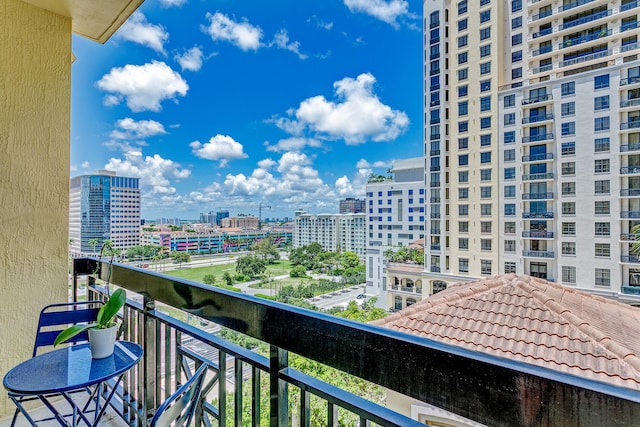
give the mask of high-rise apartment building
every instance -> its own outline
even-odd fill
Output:
[[[365,200],[352,198],[347,198],[339,201],[339,213],[343,214],[350,213],[360,213],[365,212]]]
[[[302,210],[297,210],[296,214],[293,232],[293,248],[299,248],[315,242],[319,243],[325,251],[338,252],[345,252],[347,251],[356,253],[360,258],[364,258],[365,253],[366,227],[366,218],[364,213],[352,214],[309,214]]]
[[[379,303],[386,307],[386,278],[387,274],[384,258],[385,252],[390,249],[396,249],[401,246],[408,247],[412,242],[425,238],[425,200],[424,177],[424,159],[420,157],[407,159],[395,160],[392,167],[393,177],[387,180],[376,182],[370,182],[366,185],[367,215],[366,280],[366,290],[367,294],[380,296]]]
[[[95,174],[73,177],[70,181],[70,202],[69,225],[70,251],[74,254],[87,254],[97,252],[105,240],[110,240],[114,248],[118,248],[124,250],[132,246],[139,245],[140,237],[140,199],[139,178],[119,177],[113,171],[99,170]],[[98,246],[90,244],[97,241]]]
[[[439,250],[427,245],[427,270],[433,277],[452,275],[475,277],[513,272],[549,279],[595,293],[627,300],[640,291],[640,261],[630,250],[632,227],[640,222],[640,69],[637,20],[640,4],[635,0],[591,0],[583,1],[519,0],[501,1],[489,0],[446,2],[424,0],[425,63],[425,135],[426,181],[431,192],[428,205],[431,241],[447,241]]]

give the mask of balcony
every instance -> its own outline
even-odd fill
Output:
[[[638,7],[639,3],[637,0],[629,2],[628,2],[621,5],[620,10],[620,12],[622,12],[630,10]]]
[[[571,38],[564,39],[562,43],[557,45],[557,49],[562,49],[568,47],[577,45],[609,36],[614,32],[611,30],[607,30],[605,31],[600,31],[590,34],[582,36]]]
[[[421,287],[417,287],[411,286],[409,287],[394,284],[390,286],[390,289],[394,291],[398,291],[406,293],[418,294],[421,295],[422,293],[422,289]]]
[[[522,214],[522,218],[525,219],[550,219],[554,218],[554,213],[552,212],[523,212]]]
[[[430,265],[430,270],[431,272],[435,272],[439,273],[441,270],[439,266],[432,265],[431,267]]]
[[[430,203],[440,203],[441,199],[440,197],[431,197],[430,199]]]
[[[522,100],[522,105],[529,105],[544,102],[550,101],[553,99],[551,94],[546,94],[538,96],[534,97],[528,98]]]
[[[596,0],[578,0],[560,6],[558,10],[559,12],[563,12],[592,2]]]
[[[554,234],[553,232],[534,230],[536,231],[526,231],[522,232],[522,236],[523,238],[544,239],[550,239],[554,238]]]
[[[625,189],[621,189],[620,192],[620,196],[623,197],[639,197],[640,195],[640,188],[629,188]]]
[[[628,286],[630,285],[622,285],[622,293],[628,295],[640,295],[640,286],[634,285]]]
[[[627,122],[620,123],[620,130],[636,129],[640,128],[640,120],[635,119]]]
[[[538,200],[553,199],[555,193],[551,192],[547,192],[545,193],[523,193],[522,198],[524,200]]]
[[[627,22],[623,23],[620,27],[620,32],[624,32],[630,30],[632,30],[638,28],[638,22],[636,21],[630,21],[632,22]]]
[[[521,408],[540,405],[537,395],[552,392],[563,404],[545,416],[552,425],[561,425],[568,420],[582,419],[587,412],[614,419],[631,419],[640,413],[638,392],[609,384],[597,383],[569,375],[441,343],[436,343],[382,328],[335,317],[136,268],[89,259],[75,259],[74,264],[74,293],[76,295],[80,278],[87,274],[91,298],[98,289],[92,285],[96,278],[111,282],[143,297],[128,301],[123,313],[126,328],[124,338],[144,345],[145,357],[134,374],[117,393],[126,405],[126,422],[130,425],[145,425],[147,413],[152,413],[156,404],[175,389],[176,367],[203,363],[209,366],[211,380],[196,419],[196,425],[268,425],[275,427],[292,425],[292,419],[299,420],[295,425],[337,425],[338,410],[353,414],[355,424],[416,427],[424,424],[310,376],[289,366],[289,354],[293,353],[406,395],[489,425],[520,426],[524,421]],[[202,330],[176,318],[191,314],[269,345],[269,354],[265,356],[233,344],[215,333]],[[324,421],[310,420],[311,401],[319,402],[324,409],[312,415],[323,417]],[[524,256],[553,258],[553,251],[525,251]],[[501,411],[485,403],[488,392],[500,403]],[[421,288],[397,286],[399,292],[419,294]],[[270,418],[261,420],[260,407],[270,408]],[[412,355],[403,360],[389,358],[389,354]],[[166,304],[174,314],[168,315],[159,309]],[[440,267],[431,265],[429,270],[439,273]],[[518,384],[527,384],[527,392],[520,390]],[[424,361],[417,370],[415,360]],[[164,365],[163,360],[176,361]]]
[[[551,63],[538,67],[535,67],[532,69],[532,73],[535,74],[553,70],[553,64]]]
[[[620,148],[620,152],[627,152],[636,151],[640,151],[640,143],[632,143],[634,144],[629,144],[621,145]]]
[[[537,250],[539,251],[524,251],[523,254],[524,257],[547,258],[554,258],[555,256],[553,251],[541,251]]]
[[[544,141],[553,140],[554,136],[555,135],[551,132],[547,132],[547,133],[535,135],[524,136],[522,139],[522,143],[526,143],[539,142]]]
[[[636,239],[634,234],[632,233],[621,233],[620,236],[620,241],[635,241]]]
[[[598,59],[613,55],[613,49],[607,49],[602,51],[586,55],[578,56],[574,58],[562,61],[561,63],[561,67],[564,67],[573,65]]]
[[[639,257],[636,255],[622,255],[620,258],[620,262],[625,263],[631,263],[635,264],[640,263],[640,257]]]
[[[543,121],[552,120],[554,117],[553,113],[548,113],[550,114],[532,115],[534,116],[523,117],[522,120],[522,124],[526,124],[542,122]]]
[[[620,80],[620,86],[624,86],[629,85],[636,84],[640,83],[640,76],[634,76],[630,77],[623,79]]]
[[[542,154],[528,155],[522,156],[522,162],[532,162],[536,161],[553,160],[554,156],[553,153],[540,153]]]
[[[431,229],[430,232],[430,234],[434,235],[438,235],[441,234],[441,229]]]
[[[570,28],[594,21],[611,15],[613,11],[609,10],[599,12],[576,19],[569,21],[564,23],[559,26],[559,30],[562,30]]]
[[[532,34],[532,38],[534,39],[545,36],[551,34],[552,34],[553,30],[552,28],[548,28],[541,30]]]
[[[640,174],[640,166],[627,166],[625,167],[621,167],[620,169],[620,173],[621,175]]]
[[[634,98],[636,99],[621,100],[620,103],[620,107],[623,108],[639,106],[640,104],[640,98]]]
[[[441,248],[440,244],[431,244],[430,247],[431,250],[434,251],[440,251],[441,249]]]
[[[635,211],[621,211],[620,213],[620,217],[623,218],[640,218],[640,211],[639,211],[633,210]]]
[[[525,181],[545,180],[549,180],[553,179],[554,175],[553,173],[539,173],[535,174],[528,174],[522,175],[522,180]]]

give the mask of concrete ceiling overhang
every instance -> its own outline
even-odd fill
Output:
[[[145,0],[22,0],[32,5],[72,19],[72,31],[77,34],[104,44],[140,5]]]

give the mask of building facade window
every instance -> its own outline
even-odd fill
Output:
[[[562,266],[562,282],[565,283],[575,284],[576,282],[576,267],[572,266]]]
[[[610,286],[611,277],[610,276],[610,270],[608,269],[596,268],[595,271],[595,285],[598,286],[606,286],[606,287]]]

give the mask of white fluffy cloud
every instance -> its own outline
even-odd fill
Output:
[[[356,167],[360,169],[382,168],[388,168],[392,166],[392,161],[376,161],[372,163],[363,158],[357,162]]]
[[[185,80],[175,71],[170,68],[165,62],[153,61],[140,66],[128,64],[120,68],[113,68],[97,82],[98,88],[109,93],[105,98],[105,105],[115,105],[121,103],[124,98],[128,107],[134,112],[138,112],[147,110],[156,111],[161,111],[161,102],[168,99],[174,99],[178,96],[185,96],[189,88]]]
[[[153,120],[144,120],[136,121],[131,118],[125,118],[117,121],[116,125],[117,129],[113,130],[110,135],[112,138],[119,139],[132,139],[145,138],[167,133],[161,123]]]
[[[344,4],[348,7],[350,11],[364,13],[374,17],[395,27],[398,27],[397,19],[404,16],[411,17],[413,16],[408,10],[409,3],[404,0],[392,0],[388,1],[384,0],[344,0]]]
[[[243,145],[236,141],[232,137],[218,134],[210,139],[208,143],[203,144],[198,141],[190,143],[193,152],[197,157],[210,160],[219,160],[221,166],[225,166],[230,160],[249,157],[243,152]]]
[[[118,32],[118,37],[127,40],[149,47],[159,53],[165,55],[164,44],[168,39],[169,35],[161,25],[155,25],[147,22],[146,17],[140,12],[136,11],[122,26]]]
[[[299,151],[306,147],[320,148],[323,146],[322,142],[316,139],[310,138],[294,137],[283,139],[272,145],[265,143],[267,151],[277,152],[294,151]]]
[[[261,46],[262,30],[260,27],[254,26],[247,21],[237,22],[222,13],[218,12],[214,14],[209,13],[205,16],[210,21],[209,26],[203,28],[205,32],[211,36],[214,41],[226,41],[235,45],[245,51],[252,50],[256,50]]]
[[[275,122],[280,128],[294,135],[299,135],[306,128],[318,138],[331,140],[342,139],[348,144],[353,145],[364,143],[368,140],[377,142],[393,140],[406,131],[409,121],[407,114],[401,111],[395,110],[381,102],[374,92],[373,87],[376,80],[371,73],[363,73],[355,79],[345,78],[334,83],[337,98],[337,102],[327,100],[324,96],[316,96],[302,101],[298,109],[288,111],[289,115],[296,118],[279,118]]]
[[[124,159],[111,158],[105,166],[105,169],[112,170],[121,176],[126,176],[139,177],[141,185],[142,193],[146,199],[151,200],[156,196],[176,194],[176,190],[172,185],[172,180],[178,180],[188,178],[192,172],[189,169],[183,168],[177,163],[168,159],[163,159],[160,155],[156,154],[152,156],[143,156],[142,151],[131,151],[124,153]]]
[[[287,30],[282,28],[274,37],[273,41],[270,44],[270,46],[275,46],[280,49],[288,50],[294,53],[301,59],[307,59],[309,56],[300,52],[300,44],[298,41],[290,42]]]
[[[186,50],[183,54],[179,54],[175,55],[175,59],[180,65],[183,71],[185,70],[194,71],[198,71],[201,69],[203,62],[203,51],[197,46],[195,46],[190,49]]]
[[[177,7],[181,6],[187,2],[187,0],[160,0],[160,3],[162,7],[166,8],[173,7],[173,6]]]

